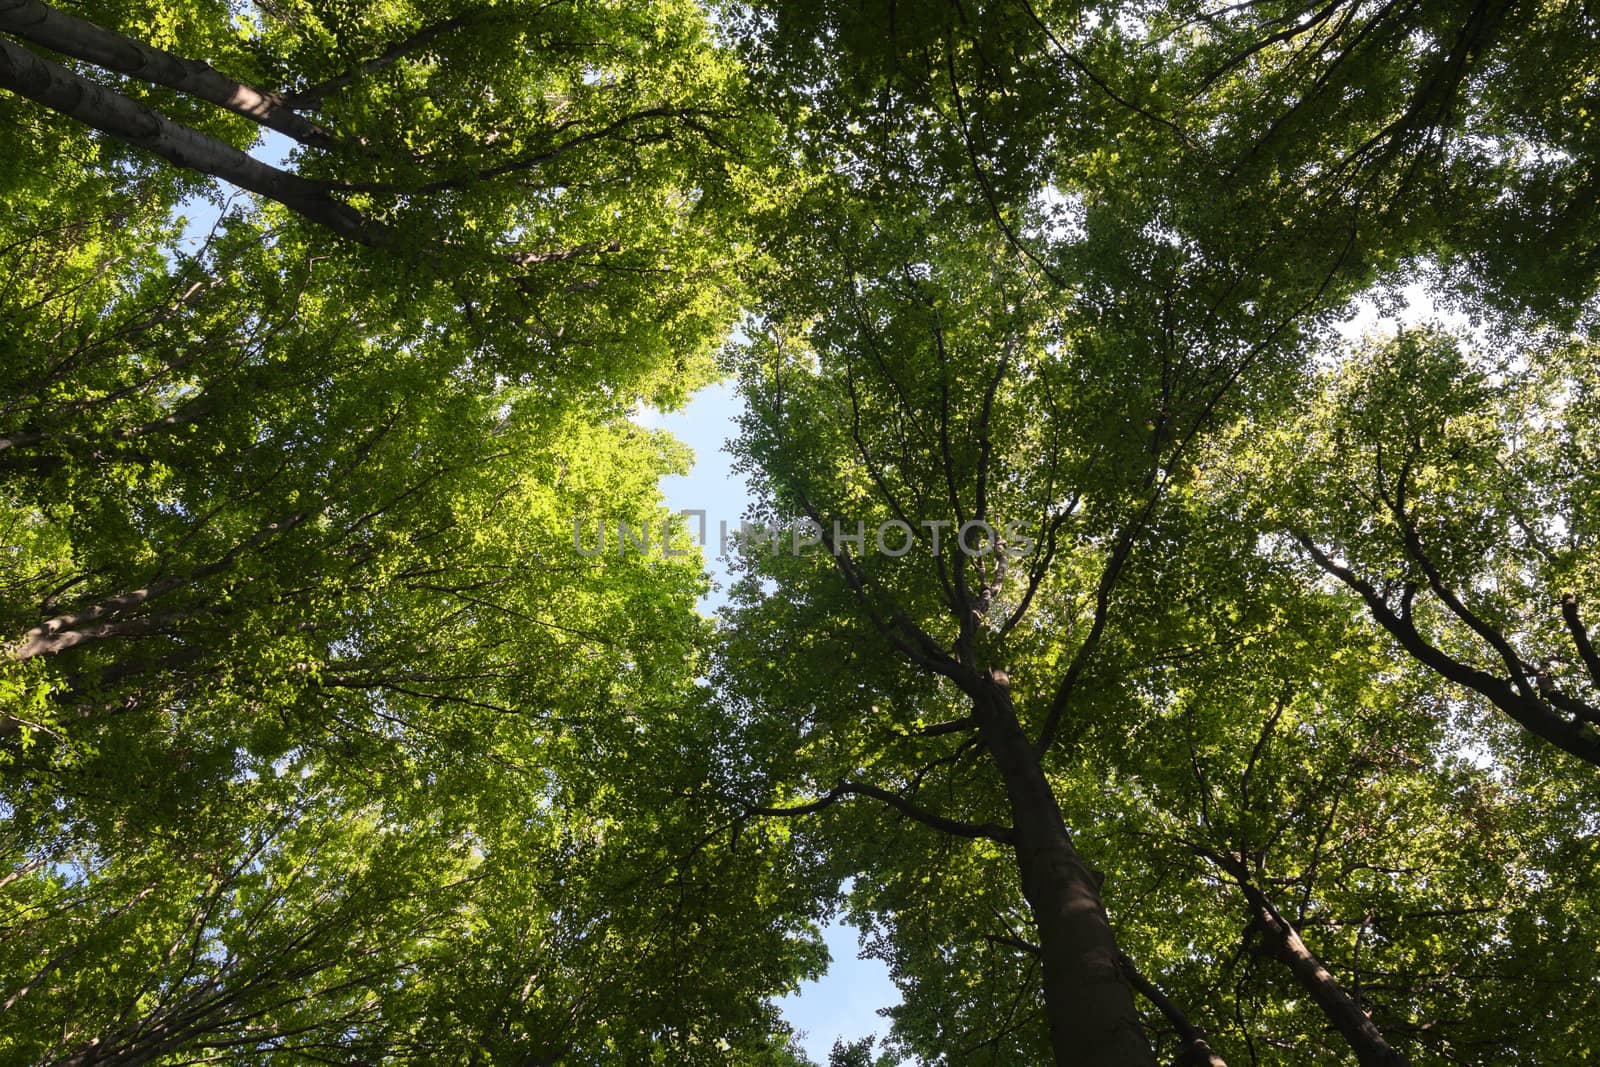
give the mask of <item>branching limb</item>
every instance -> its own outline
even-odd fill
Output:
[[[1095,594],[1095,610],[1089,632],[1077,650],[1056,690],[1035,748],[1041,754],[1047,751],[1054,739],[1069,700],[1097,648],[1107,623],[1112,595],[1137,539],[1154,508],[1158,496],[1152,496],[1138,517],[1123,529],[1102,572]]]
[[[841,782],[827,793],[811,802],[787,807],[747,806],[747,814],[768,817],[797,817],[821,811],[850,796],[867,796],[881,801],[907,817],[946,834],[972,839],[986,839],[1009,845],[1014,843],[1013,830],[991,823],[975,824],[949,818],[919,807],[895,792],[865,783]]]
[[[353,84],[362,77],[391,65],[400,59],[423,48],[438,38],[468,25],[479,12],[467,12],[427,25],[405,38],[392,44],[376,57],[361,64],[354,69],[310,86],[298,92],[282,94],[279,99],[286,105],[296,108],[314,108],[327,97]]]
[[[978,725],[975,716],[969,715],[958,719],[945,721],[920,728],[917,733],[924,737],[939,736],[970,731],[976,729]]]
[[[1587,670],[1594,685],[1600,688],[1600,656],[1596,652],[1578,610],[1578,599],[1575,593],[1570,592],[1563,595],[1561,602],[1561,610],[1580,658]]]
[[[1117,963],[1124,977],[1132,988],[1151,1003],[1173,1027],[1182,1042],[1182,1049],[1174,1067],[1226,1067],[1225,1063],[1209,1046],[1200,1030],[1194,1026],[1184,1011],[1138,970],[1126,953],[1118,952]]]
[[[1600,710],[1555,691],[1524,691],[1512,683],[1457,659],[1428,641],[1417,629],[1409,606],[1412,593],[1409,589],[1398,613],[1378,589],[1329,556],[1303,530],[1291,529],[1290,533],[1324,572],[1334,577],[1361,596],[1372,616],[1411,656],[1446,679],[1479,693],[1532,733],[1585,761],[1600,767],[1600,740],[1585,724],[1600,717]],[[1557,714],[1557,709],[1567,710],[1567,715]]]
[[[153,84],[164,86],[213,104],[283,134],[303,144],[321,147],[334,143],[330,131],[298,114],[276,94],[262,92],[228,77],[201,61],[188,59],[106,29],[35,0],[0,0],[0,30],[67,56]]]

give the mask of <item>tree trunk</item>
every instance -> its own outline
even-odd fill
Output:
[[[327,130],[295,113],[275,94],[263,93],[225,76],[204,62],[183,58],[57,10],[36,0],[0,0],[0,30],[43,47],[150,83],[165,86],[219,106],[308,145],[328,145],[332,140]]]
[[[1286,964],[1296,980],[1350,1045],[1361,1067],[1409,1067],[1408,1059],[1388,1044],[1382,1032],[1301,938],[1294,926],[1278,910],[1249,876],[1249,872],[1236,856],[1215,856],[1216,860],[1238,881],[1251,909],[1252,917],[1264,931],[1271,954]]]
[[[330,197],[320,184],[268,165],[223,142],[176,123],[134,101],[0,37],[0,86],[136,147],[145,149],[180,167],[210,175],[277,202],[343,236],[368,245],[381,243],[388,235],[354,209]]]
[[[1409,1061],[1389,1045],[1378,1027],[1305,944],[1294,927],[1283,918],[1259,892],[1254,892],[1260,903],[1253,902],[1270,936],[1276,938],[1275,954],[1286,963],[1295,977],[1353,1049],[1361,1067],[1407,1067]]]
[[[1004,781],[1011,808],[1017,860],[1024,894],[1037,924],[1049,1029],[1056,1064],[1077,1067],[1156,1067],[1130,988],[1119,966],[1120,954],[1099,894],[1099,877],[1077,854],[1038,756],[1017,720],[1008,689],[1001,683],[985,678],[973,695],[981,737]]]

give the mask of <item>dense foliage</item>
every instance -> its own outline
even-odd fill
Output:
[[[882,1039],[835,1044],[832,1064],[1568,1064],[1600,1056],[1600,550],[1600,123],[1600,26],[1592,4],[1352,0],[1306,3],[803,2],[81,3],[0,0],[0,918],[0,1063],[726,1063],[802,1067],[807,1061],[773,1000],[827,963],[816,924],[844,911],[902,991]],[[678,403],[722,372],[744,400],[734,450],[752,488],[751,518],[783,536],[741,541],[728,606],[713,620],[696,606],[708,583],[657,486],[691,457],[635,414]],[[573,524],[670,530],[677,551],[584,553]]]

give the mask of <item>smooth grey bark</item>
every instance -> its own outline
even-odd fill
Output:
[[[264,93],[224,75],[202,61],[188,59],[116,33],[35,0],[0,0],[0,31],[60,53],[150,83],[165,86],[219,106],[308,145],[327,146],[334,140],[326,129],[294,112],[277,93]]]
[[[383,243],[386,233],[354,209],[330,197],[322,185],[261,162],[226,143],[180,125],[142,105],[0,37],[0,86],[122,141],[152,153],[180,167],[208,174],[274,201],[344,237],[369,245]]]

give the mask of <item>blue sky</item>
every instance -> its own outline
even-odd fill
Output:
[[[664,478],[661,487],[669,506],[678,509],[699,509],[707,512],[709,550],[704,552],[706,567],[718,584],[725,584],[729,572],[716,557],[718,520],[725,520],[734,529],[750,500],[745,481],[734,473],[724,444],[736,434],[740,404],[729,381],[701,389],[684,408],[672,413],[647,412],[638,421],[652,427],[666,429],[694,450],[696,461],[688,475]],[[834,923],[823,932],[833,961],[822,981],[805,983],[799,992],[780,1001],[786,1019],[806,1036],[802,1043],[811,1057],[823,1065],[836,1038],[854,1039],[887,1031],[887,1021],[876,1012],[900,1001],[883,962],[858,959],[858,930],[845,923]],[[720,588],[702,601],[702,610],[712,614],[725,599]]]

